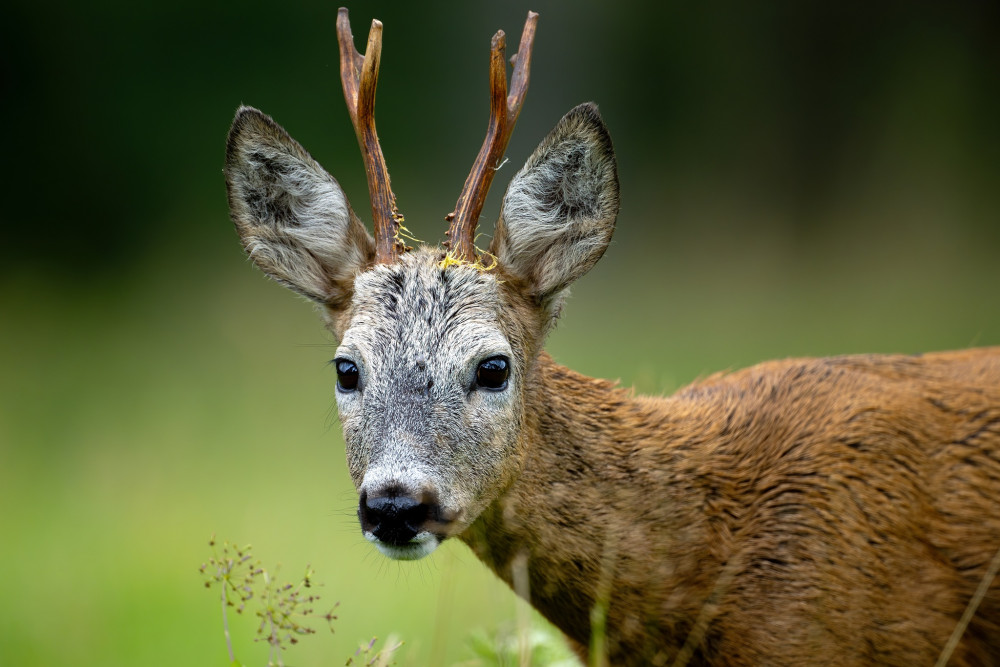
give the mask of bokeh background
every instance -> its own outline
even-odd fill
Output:
[[[366,211],[367,188],[338,78],[334,3],[12,1],[0,26],[0,115],[3,121],[0,268],[0,665],[227,665],[217,601],[197,573],[211,535],[254,544],[256,556],[291,580],[311,562],[327,601],[340,601],[335,635],[311,638],[286,657],[293,665],[340,665],[360,641],[397,634],[406,641],[398,665],[453,664],[471,660],[469,634],[501,627],[517,616],[514,598],[458,543],[417,564],[387,562],[360,538],[334,405],[333,343],[304,301],[265,279],[244,258],[228,218],[221,170],[227,126],[240,102],[269,112],[339,179],[358,211]],[[985,2],[710,3],[534,0],[521,2],[368,2],[351,5],[354,33],[361,48],[372,16],[386,24],[376,119],[401,209],[417,237],[436,243],[486,129],[488,39],[497,28],[506,29],[512,53],[528,8],[541,12],[529,95],[483,222],[489,232],[505,182],[563,113],[580,101],[597,100],[617,144],[623,199],[615,241],[600,265],[580,283],[548,348],[559,361],[588,374],[618,379],[642,392],[667,393],[702,374],[781,356],[918,351],[1000,343],[1000,4]],[[238,618],[231,627],[243,664],[265,664],[265,647],[252,644],[253,623]]]

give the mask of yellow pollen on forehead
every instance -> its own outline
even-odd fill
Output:
[[[457,257],[453,255],[451,250],[447,251],[443,259],[438,262],[438,266],[444,270],[452,266],[468,266],[479,271],[487,272],[495,269],[498,265],[498,260],[493,254],[486,251],[482,251],[477,248],[476,259],[474,263]],[[489,265],[483,264],[483,256],[487,256],[492,260]]]

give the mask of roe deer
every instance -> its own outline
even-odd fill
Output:
[[[610,138],[594,104],[579,105],[562,118],[509,183],[489,251],[475,248],[475,225],[526,93],[536,14],[528,13],[508,96],[502,31],[493,38],[490,69],[491,113],[488,135],[453,213],[445,247],[406,248],[373,119],[382,25],[373,21],[365,56],[355,51],[346,9],[338,15],[342,84],[368,174],[375,238],[368,234],[336,181],[268,115],[242,106],[229,133],[225,171],[232,217],[249,257],[270,276],[315,302],[336,339],[337,400],[363,535],[390,558],[424,558],[449,536],[461,538],[502,580],[527,579],[517,591],[565,633],[581,657],[592,639],[591,610],[605,614],[603,658],[613,664],[860,665],[1000,664],[1000,469],[1000,348],[905,356],[861,356],[777,361],[704,379],[667,398],[638,397],[610,382],[584,377],[556,364],[541,348],[571,284],[597,262],[609,244],[619,208],[616,163]]]

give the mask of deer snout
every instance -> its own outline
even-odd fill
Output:
[[[448,522],[442,518],[443,513],[435,494],[428,492],[418,494],[408,493],[401,488],[390,488],[369,494],[365,489],[360,492],[358,515],[365,536],[376,544],[381,551],[392,558],[407,560],[418,559],[430,553],[444,537],[444,529]]]

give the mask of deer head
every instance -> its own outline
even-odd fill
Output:
[[[337,402],[346,440],[348,467],[360,496],[359,516],[365,536],[384,553],[398,559],[417,559],[431,552],[444,538],[464,532],[518,475],[531,442],[522,437],[522,425],[531,418],[534,369],[545,335],[556,317],[568,287],[598,261],[610,241],[618,209],[618,183],[612,142],[594,104],[581,104],[564,116],[512,179],[504,197],[493,240],[485,253],[475,249],[475,229],[488,188],[502,157],[525,95],[537,14],[528,13],[508,97],[502,30],[493,37],[490,60],[491,113],[487,137],[452,214],[446,247],[406,248],[398,239],[399,216],[375,130],[373,114],[381,41],[381,23],[373,21],[364,57],[354,49],[346,8],[338,16],[342,84],[367,171],[375,235],[368,234],[336,181],[272,119],[254,108],[240,107],[229,134],[225,169],[232,217],[249,257],[268,275],[315,302],[336,338]]]

